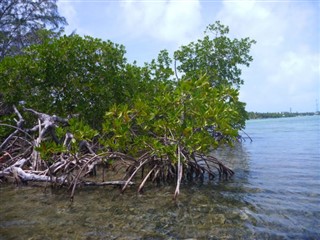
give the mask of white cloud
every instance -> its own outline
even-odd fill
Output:
[[[229,12],[232,16],[236,16],[242,18],[253,19],[257,19],[266,20],[270,15],[270,11],[262,7],[256,5],[256,2],[253,0],[249,1],[237,1],[239,2],[231,1],[224,1],[223,3],[225,10]]]
[[[186,2],[182,1],[175,1],[167,0],[165,1],[150,2],[148,1],[138,2],[130,1],[122,2],[121,5],[123,11],[122,16],[125,16],[125,21],[128,31],[132,37],[137,38],[144,36],[147,36],[159,41],[175,42],[178,44],[185,43],[194,39],[194,35],[198,30],[201,23],[200,1],[190,1]]]
[[[319,48],[314,44],[319,23],[316,23],[316,11],[311,4],[305,3],[301,3],[293,4],[289,2],[279,2],[269,3],[258,1],[250,1],[238,2],[224,1],[218,17],[225,24],[230,26],[231,33],[237,37],[244,37],[248,36],[253,39],[257,40],[257,44],[252,49],[252,54],[254,58],[254,62],[249,69],[244,71],[245,86],[241,89],[241,98],[248,103],[248,110],[265,111],[278,111],[287,110],[291,107],[300,111],[313,110],[314,101],[319,95]]]
[[[128,52],[129,61],[136,60],[141,63],[156,57],[160,49],[168,49],[170,54],[182,44],[186,44],[201,37],[205,26],[217,20],[230,27],[230,36],[238,38],[247,37],[257,40],[257,44],[252,47],[251,55],[255,58],[249,69],[244,69],[242,74],[246,84],[241,88],[241,99],[248,103],[248,110],[261,111],[278,111],[287,110],[291,107],[300,111],[306,111],[313,110],[315,99],[320,99],[319,88],[320,24],[319,19],[320,5],[311,1],[256,1],[252,0],[240,1],[221,1],[203,2],[199,0],[185,1],[172,0],[150,1],[105,1],[98,2],[80,1],[72,2],[59,0],[58,4],[61,15],[66,17],[68,22],[67,34],[74,30],[81,35],[85,34],[104,39],[110,39],[115,42],[124,44]]]
[[[294,52],[286,52],[282,58],[278,70],[269,78],[271,81],[274,80],[274,86],[279,85],[280,89],[282,87],[285,93],[290,97],[294,98],[300,94],[307,93],[311,93],[319,86],[315,80],[314,76],[319,76],[320,73],[319,68],[319,56],[316,54],[300,51]]]
[[[82,27],[76,6],[76,3],[74,3],[70,1],[59,1],[57,2],[58,10],[61,16],[65,17],[69,25],[65,27],[65,31],[68,35],[74,31],[78,34],[85,35],[91,35],[91,33],[89,30]]]
[[[77,22],[77,15],[76,11],[74,7],[70,2],[59,1],[57,2],[58,10],[61,16],[63,16],[67,19],[68,25],[66,28],[66,30],[70,30],[68,28],[75,26]]]

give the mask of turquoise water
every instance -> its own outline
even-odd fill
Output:
[[[68,194],[63,189],[58,191],[30,186],[26,187],[0,186],[0,239],[184,239],[188,238],[201,239],[320,239],[320,116],[309,117],[257,120],[248,120],[246,131],[253,139],[252,143],[248,140],[240,145],[236,145],[234,149],[226,148],[216,150],[213,154],[226,162],[236,173],[232,180],[219,182],[210,182],[201,184],[183,185],[177,202],[173,202],[172,197],[175,187],[165,186],[160,188],[148,187],[143,195],[137,195],[133,187],[121,195],[119,189],[107,187],[101,188],[86,188],[78,190],[72,205],[69,201]]]

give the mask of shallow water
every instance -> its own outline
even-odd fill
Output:
[[[121,195],[119,189],[111,187],[97,188],[85,188],[76,192],[75,201],[71,204],[65,190],[53,191],[49,189],[29,187],[0,186],[0,239],[183,239],[187,238],[204,239],[320,239],[320,139],[319,116],[312,117],[259,120],[248,121],[246,131],[253,139],[253,144],[248,141],[232,149],[226,148],[215,151],[214,155],[226,160],[236,173],[232,180],[219,182],[212,182],[201,184],[183,185],[178,199],[175,203],[172,199],[174,187],[167,186],[159,188],[147,187],[144,195],[137,195],[133,187]]]

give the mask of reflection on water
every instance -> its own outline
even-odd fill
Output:
[[[164,186],[160,188],[148,187],[143,195],[137,195],[134,188],[121,195],[119,189],[110,187],[98,188],[85,188],[78,191],[72,204],[68,200],[68,195],[64,190],[54,191],[31,187],[0,186],[0,239],[183,239],[187,238],[202,239],[320,239],[320,198],[319,153],[316,147],[319,142],[319,134],[311,130],[317,129],[317,121],[307,119],[289,120],[249,121],[247,131],[253,139],[253,143],[247,142],[232,149],[226,148],[213,152],[213,155],[226,160],[236,173],[232,180],[227,181],[190,184],[184,184],[177,202],[172,201],[174,187]],[[309,123],[301,123],[302,120]]]

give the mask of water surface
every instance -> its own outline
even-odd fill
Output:
[[[64,190],[54,191],[37,187],[0,186],[0,239],[183,239],[187,238],[204,239],[320,239],[320,116],[305,117],[248,121],[246,131],[253,139],[252,144],[248,140],[232,149],[222,148],[212,154],[226,160],[228,166],[232,167],[236,173],[232,180],[228,181],[190,184],[183,185],[177,202],[173,202],[172,197],[175,187],[165,186],[160,188],[148,187],[143,195],[137,195],[133,188],[120,195],[119,189],[111,187],[97,188],[85,188],[76,192],[75,201],[71,204]]]

